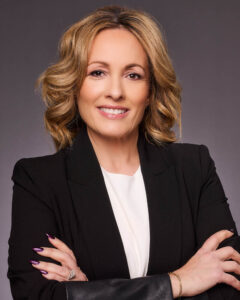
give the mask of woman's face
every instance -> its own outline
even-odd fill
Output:
[[[77,102],[80,115],[87,125],[89,131],[93,134],[97,134],[103,137],[114,138],[123,138],[127,137],[131,134],[137,133],[138,126],[143,117],[144,111],[148,103],[149,83],[149,73],[147,56],[143,48],[134,35],[125,29],[105,29],[98,34],[94,40],[89,55],[87,73],[79,93]]]

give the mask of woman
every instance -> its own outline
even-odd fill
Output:
[[[40,76],[38,83],[42,84],[43,97],[46,103],[45,124],[55,143],[57,152],[53,155],[19,160],[15,165],[12,178],[14,182],[11,233],[9,240],[9,265],[8,274],[14,299],[171,299],[182,296],[197,299],[239,299],[240,243],[235,224],[232,218],[224,192],[207,147],[202,145],[176,143],[176,137],[171,129],[176,121],[181,129],[180,87],[178,83],[161,34],[157,25],[151,17],[145,13],[116,6],[110,6],[99,9],[69,28],[62,37],[60,48],[60,59]]]

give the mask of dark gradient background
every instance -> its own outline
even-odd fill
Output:
[[[0,170],[1,174],[0,245],[1,261],[0,259],[1,280],[0,289],[1,293],[0,298],[6,300],[11,299],[8,279],[6,278],[7,266],[8,239],[10,231],[12,186],[11,177],[14,164],[19,158],[46,155],[54,152],[53,144],[43,125],[43,117],[44,107],[40,95],[34,92],[34,83],[40,73],[51,63],[55,62],[57,58],[57,43],[64,30],[73,23],[98,7],[109,4],[125,4],[131,7],[145,10],[154,16],[162,25],[174,66],[179,80],[183,87],[183,135],[182,142],[194,143],[207,145],[214,160],[234,217],[238,230],[240,230],[240,203],[239,199],[240,191],[240,146],[239,135],[240,121],[239,117],[240,105],[239,89],[240,81],[240,33],[240,0],[202,0],[196,1],[192,0],[124,1],[80,1],[72,0],[64,1],[0,0],[0,43],[1,61],[0,70],[1,82],[0,119],[1,137],[0,141],[1,145]]]

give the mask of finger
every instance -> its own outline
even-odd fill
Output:
[[[205,250],[210,251],[216,250],[218,246],[221,242],[227,238],[231,237],[233,234],[234,233],[228,230],[220,230],[209,237],[204,243],[201,248]]]
[[[233,272],[240,275],[240,266],[237,262],[233,261],[224,261],[226,262],[222,262],[222,267],[225,273],[226,272]]]
[[[225,273],[224,272],[222,276],[222,280],[221,282],[225,283],[231,286],[240,291],[240,281],[238,280],[232,275]]]
[[[70,268],[74,268],[76,264],[75,262],[70,255],[60,250],[53,248],[45,247],[41,247],[39,248],[33,248],[33,250],[37,252],[39,255],[52,258],[52,259],[57,261],[61,263],[62,265],[66,265]]]
[[[234,249],[234,248],[230,246],[225,246],[227,247],[223,247],[215,251],[215,253],[219,259],[224,260],[232,259],[238,263],[240,264],[240,253]]]
[[[50,274],[55,274],[56,276],[60,276],[62,279],[63,280],[67,281],[69,277],[70,271],[67,267],[58,266],[58,265],[46,262],[41,261],[37,261],[31,260],[30,263],[32,263],[32,266],[37,269],[41,272],[42,271],[46,272]],[[76,273],[76,277],[73,279],[71,280],[78,281],[88,281],[88,279],[84,273],[79,269],[81,268],[77,268],[75,271]]]
[[[80,277],[80,281],[88,281],[88,280],[87,276],[83,273],[84,274]]]
[[[48,274],[41,273],[43,277],[44,277],[49,280],[55,280],[59,282],[66,281],[64,278],[56,274],[52,273],[46,273]],[[44,269],[43,271],[45,271]]]
[[[42,261],[33,261],[31,260],[30,262],[34,268],[38,269],[39,270],[44,270],[48,272],[49,273],[53,273],[66,279],[69,275],[69,269],[65,267],[60,266],[53,263],[46,262]]]
[[[73,279],[73,281],[88,281],[88,279],[85,273],[83,273],[80,269],[80,272],[77,278]]]
[[[75,262],[76,260],[75,256],[72,250],[62,241],[56,237],[53,236],[47,233],[46,234],[47,236],[49,241],[52,245],[58,249],[63,251],[64,252],[68,253],[74,260]]]

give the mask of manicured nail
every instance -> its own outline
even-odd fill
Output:
[[[50,234],[46,233],[46,236],[51,239],[55,239],[55,236],[54,236]]]
[[[40,263],[39,261],[34,260],[30,260],[30,263],[36,265]]]
[[[32,248],[32,250],[36,252],[40,252],[44,250],[41,246],[40,248]]]
[[[47,273],[48,275],[48,272],[43,270],[40,270],[41,273],[46,275]]]
[[[234,233],[235,232],[233,228],[229,229],[230,231]]]

